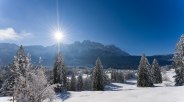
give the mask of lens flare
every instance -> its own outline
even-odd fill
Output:
[[[56,31],[54,34],[55,39],[59,42],[61,42],[64,38],[64,34],[60,31]]]

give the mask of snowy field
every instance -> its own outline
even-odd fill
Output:
[[[64,100],[58,99],[53,102],[184,102],[184,86],[176,87],[174,85],[174,80],[172,77],[174,74],[174,70],[170,70],[172,71],[167,71],[166,75],[169,77],[170,81],[165,81],[161,84],[156,84],[155,86],[157,87],[147,88],[137,88],[136,85],[136,81],[134,80],[130,80],[128,81],[124,84],[116,83],[106,86],[106,91],[89,91],[75,92],[71,92],[62,99]],[[0,100],[0,102],[10,102],[7,97],[1,97]]]

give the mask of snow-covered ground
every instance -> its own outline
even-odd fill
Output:
[[[171,70],[166,72],[166,76],[168,76],[169,80],[170,81],[165,81],[161,84],[155,84],[156,87],[148,88],[140,88],[136,87],[136,81],[134,80],[130,80],[123,84],[117,83],[113,83],[107,86],[106,87],[106,91],[91,91],[73,92],[69,92],[69,94],[62,100],[58,99],[53,102],[57,102],[99,102],[184,102],[184,86],[176,87],[174,85],[174,80],[172,77],[175,75],[174,70]],[[0,98],[0,102],[10,102],[8,101],[4,101],[8,99],[9,98],[3,97],[4,98]]]
[[[0,102],[11,102],[10,99],[10,97],[0,97]]]

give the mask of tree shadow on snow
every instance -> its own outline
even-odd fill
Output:
[[[63,101],[68,100],[66,99],[70,98],[71,94],[68,92],[64,92],[59,95],[62,100]]]
[[[117,85],[110,83],[112,84],[110,84],[106,86],[105,87],[105,91],[119,91],[123,89],[119,89],[123,87],[118,85]]]
[[[134,90],[136,89],[123,89],[121,90],[126,91]]]
[[[130,82],[126,81],[125,83],[124,81],[124,84],[133,85],[137,84],[134,82]]]

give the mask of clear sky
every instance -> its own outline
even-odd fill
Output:
[[[62,29],[66,34],[66,38],[63,43],[71,43],[75,41],[91,40],[105,44],[113,44],[119,47],[123,50],[131,54],[136,55],[140,55],[145,52],[147,55],[164,54],[169,54],[174,52],[176,42],[177,42],[181,34],[184,33],[184,0],[58,0],[58,9],[60,25]],[[57,26],[56,0],[0,0],[0,42],[7,42],[28,45],[41,45],[45,46],[54,44],[54,40],[52,37],[52,35]]]

